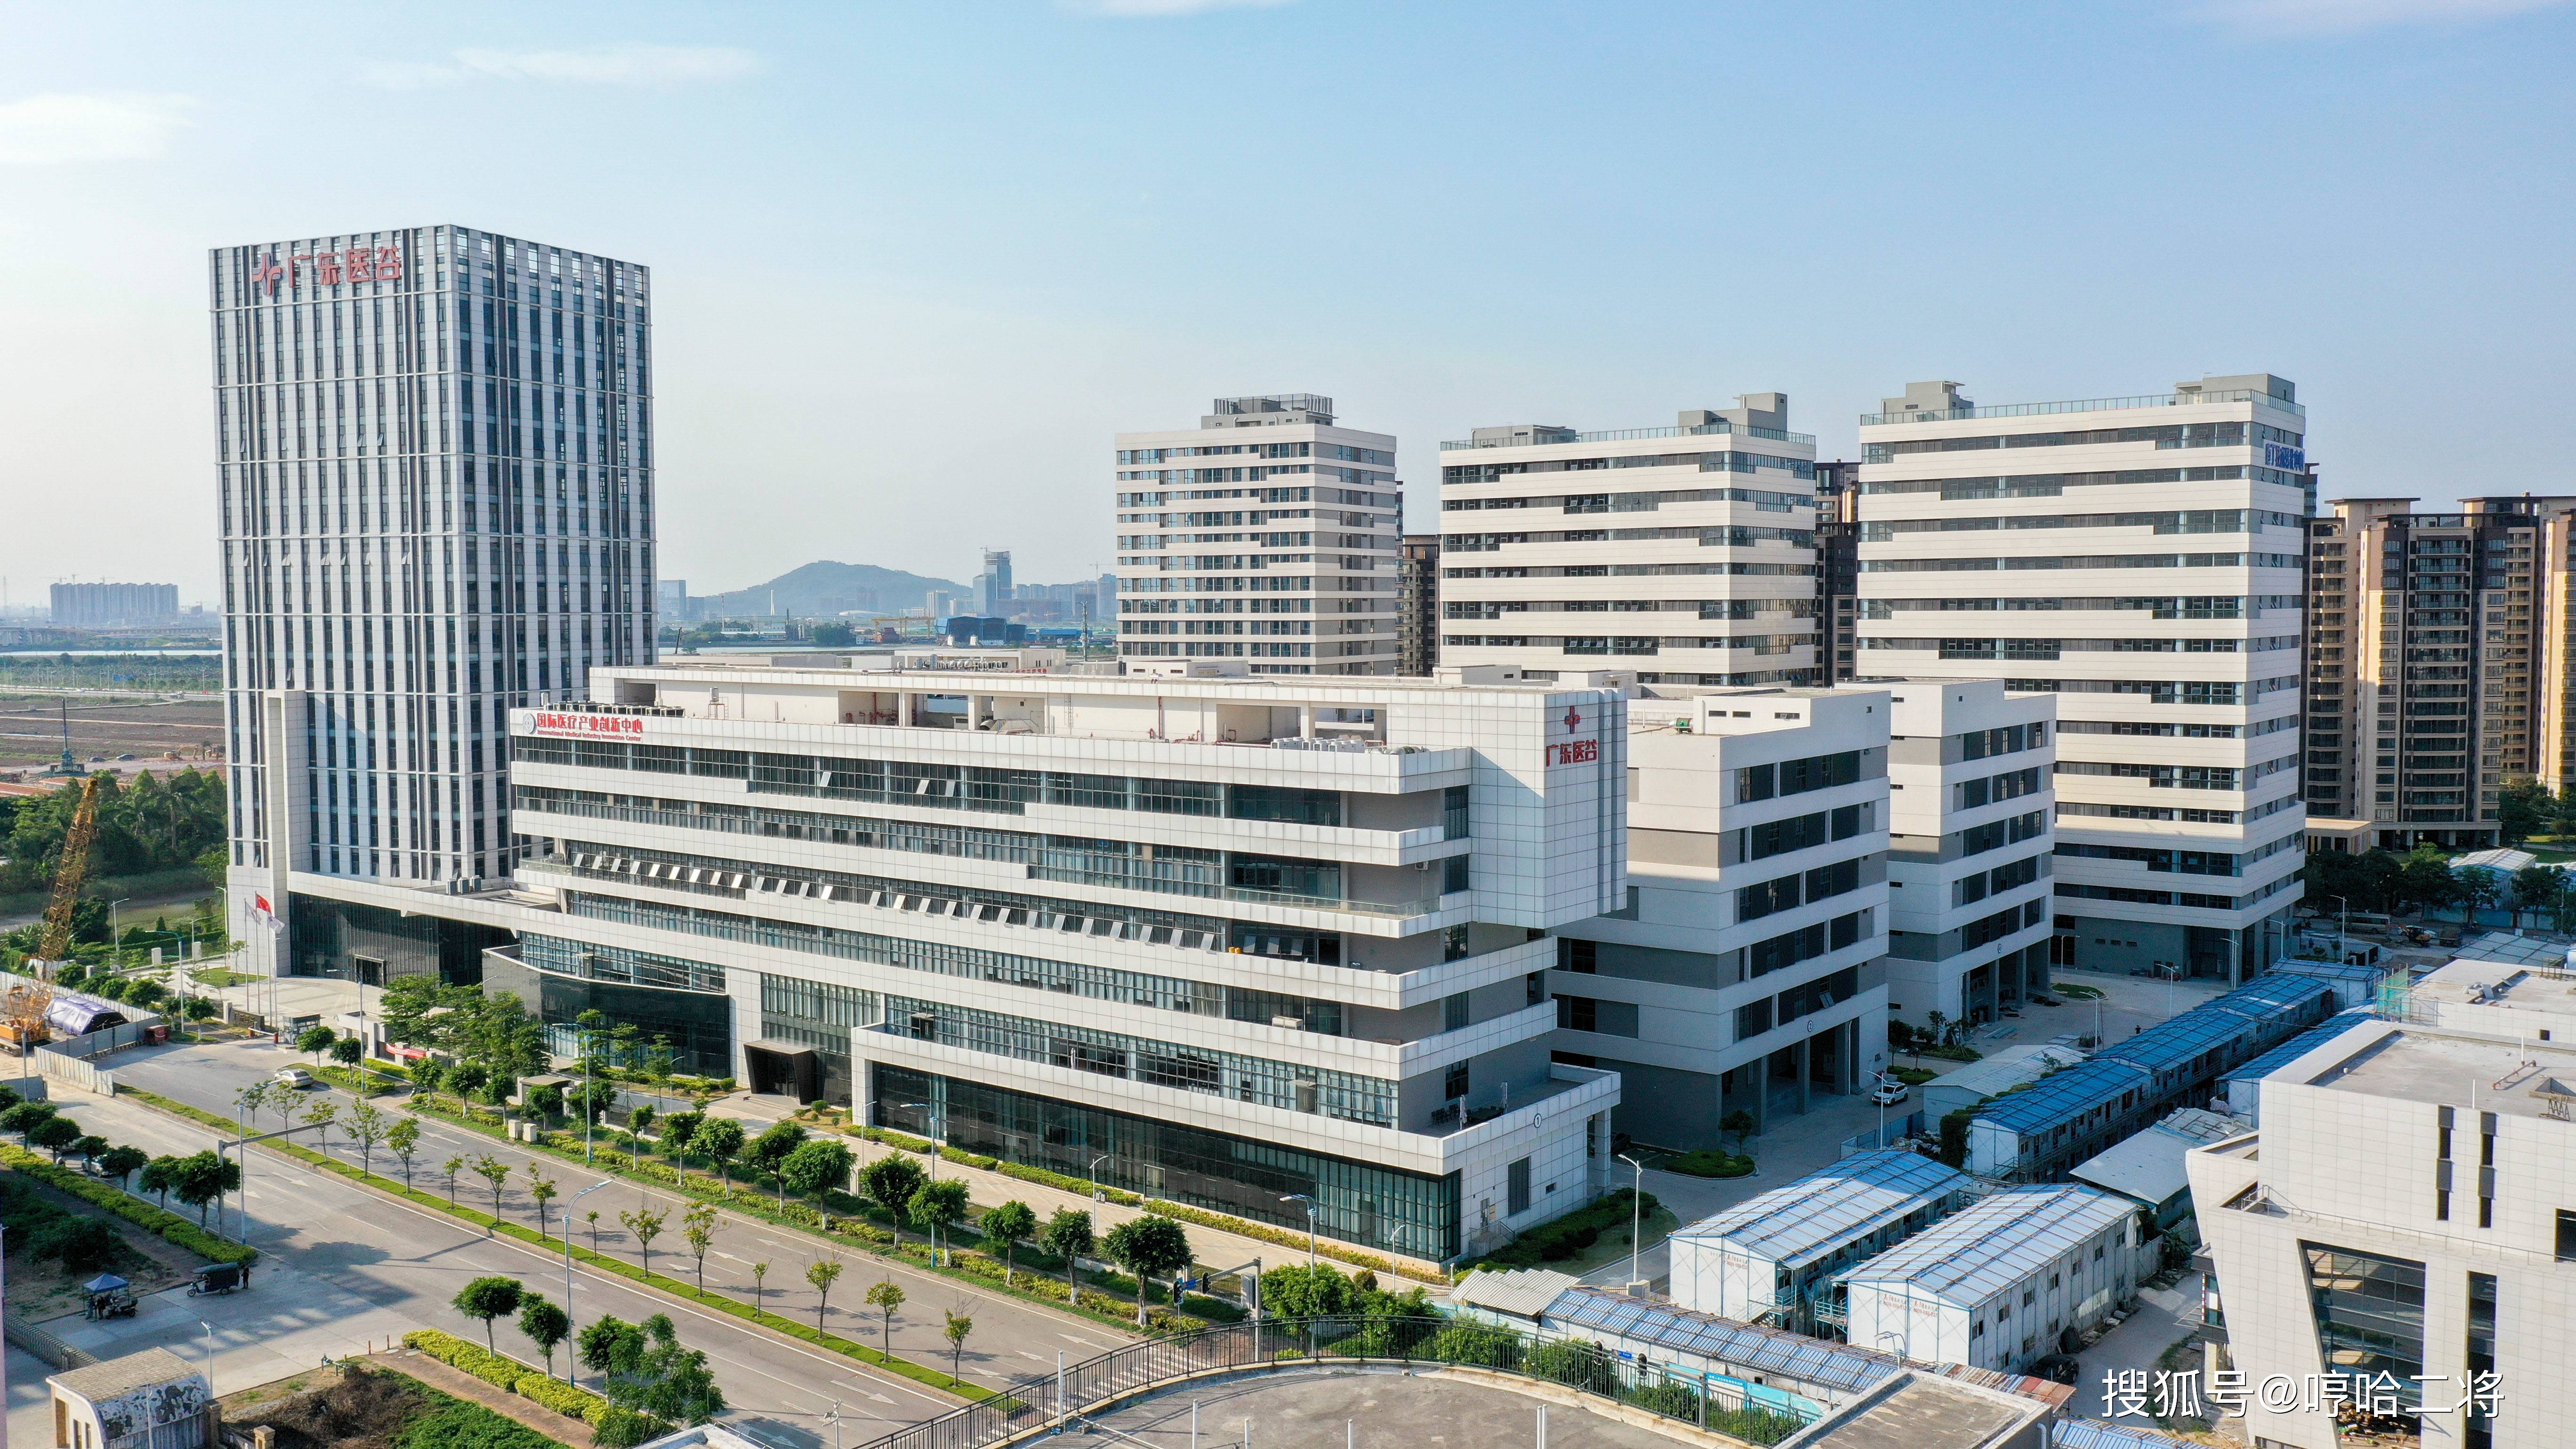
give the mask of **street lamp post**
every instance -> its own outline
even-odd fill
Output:
[[[1092,1194],[1096,1203],[1105,1202],[1105,1194],[1101,1183],[1096,1174],[1099,1164],[1113,1157],[1115,1153],[1102,1153],[1091,1159],[1085,1174],[1092,1184]]]
[[[572,1320],[574,1278],[572,1265],[571,1206],[590,1193],[610,1185],[612,1180],[604,1178],[566,1201],[562,1216],[566,1283],[564,1305],[568,1326]],[[567,1382],[577,1384],[577,1360],[568,1362]]]
[[[930,1141],[928,1178],[933,1182],[937,1180],[937,1167],[946,1143],[946,1134],[944,1128],[944,1112],[933,1104],[918,1102],[895,1104],[906,1109],[916,1109],[928,1114],[925,1120],[933,1125],[928,1134]]]
[[[208,1347],[206,1357],[206,1375],[210,1397],[216,1395],[214,1365],[216,1335],[210,1323],[200,1320],[200,1326],[205,1332]]]
[[[1313,1197],[1302,1194],[1282,1196],[1281,1201],[1298,1202],[1303,1204],[1308,1217],[1310,1230],[1309,1263],[1310,1269],[1316,1265],[1317,1250],[1316,1244],[1317,1205]]]
[[[1616,1159],[1629,1165],[1635,1170],[1635,1180],[1632,1191],[1631,1269],[1628,1282],[1632,1291],[1637,1285],[1642,1232],[1642,1164],[1630,1156],[1621,1153]]]
[[[134,899],[129,897],[115,900],[110,903],[111,924],[110,959],[111,963],[120,963],[122,949],[121,930],[118,924],[118,908]]]

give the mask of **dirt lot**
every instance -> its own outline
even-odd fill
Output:
[[[122,1245],[107,1270],[128,1278],[137,1297],[184,1284],[206,1260],[75,1198],[0,1168],[0,1179],[22,1186],[38,1200],[106,1221],[117,1233]],[[97,1275],[99,1268],[72,1271],[19,1245],[20,1234],[10,1234],[6,1294],[8,1309],[28,1321],[37,1322],[86,1311],[87,1296],[78,1285]]]
[[[67,701],[73,753],[84,763],[99,755],[125,773],[140,769],[171,770],[221,755],[224,742],[220,701],[194,699],[170,701],[137,697],[83,696],[62,697],[27,694],[0,695],[0,778],[54,764],[62,750],[62,713]],[[137,756],[134,761],[116,761],[123,753]],[[173,753],[181,757],[175,762],[164,757]]]

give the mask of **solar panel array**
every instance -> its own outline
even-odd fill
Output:
[[[1840,1276],[1845,1283],[1904,1282],[1921,1287],[1963,1307],[1979,1304],[2026,1281],[2101,1232],[2126,1220],[2135,1209],[2127,1201],[2084,1186],[2007,1191],[1989,1196]]]
[[[1569,1290],[1545,1314],[1553,1327],[1586,1329],[1652,1345],[1666,1353],[1696,1355],[1736,1371],[1845,1391],[1861,1389],[1901,1370],[1902,1361],[1871,1350],[1752,1325],[1655,1302],[1583,1289]]]
[[[1750,1199],[1677,1231],[1672,1237],[1721,1239],[1749,1254],[1795,1268],[1971,1185],[1966,1175],[1931,1158],[1903,1149],[1876,1149],[1844,1158],[1827,1168]]]

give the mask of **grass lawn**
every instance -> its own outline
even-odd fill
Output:
[[[248,983],[263,978],[221,967],[211,967],[190,972],[194,980],[208,987],[222,988]]]

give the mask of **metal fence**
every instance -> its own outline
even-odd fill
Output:
[[[90,1061],[46,1047],[31,1049],[29,1059],[39,1073],[83,1090],[103,1095],[114,1095],[116,1089],[113,1074],[96,1066]]]
[[[1697,1371],[1680,1365],[1654,1365],[1586,1341],[1550,1338],[1483,1323],[1434,1317],[1266,1319],[1129,1345],[1011,1385],[993,1397],[887,1434],[862,1449],[982,1449],[1028,1431],[1074,1421],[1125,1396],[1182,1378],[1226,1370],[1370,1360],[1447,1364],[1490,1370],[1546,1382],[1762,1445],[1774,1445],[1805,1427],[1802,1420],[1741,1401]]]

